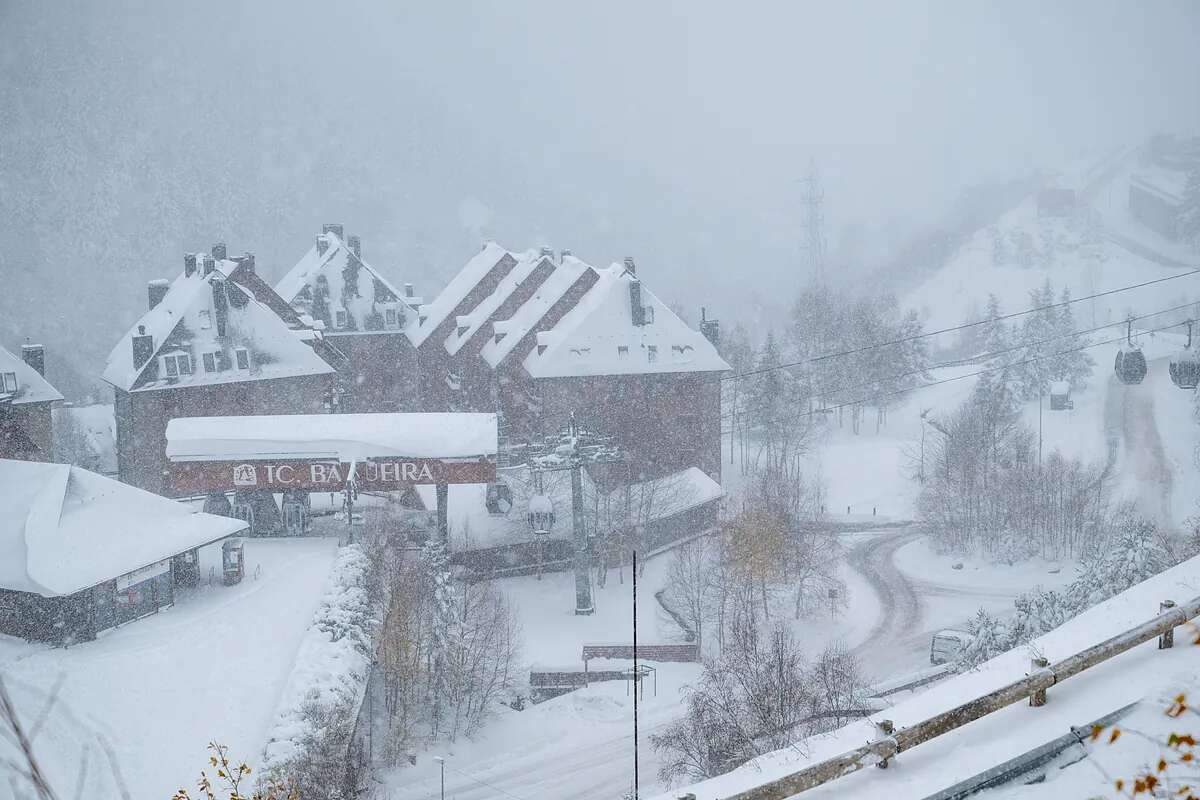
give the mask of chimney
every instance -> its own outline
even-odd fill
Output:
[[[154,351],[153,344],[153,336],[146,334],[144,325],[138,325],[138,334],[132,337],[132,348],[133,362],[135,369],[139,369],[147,363],[152,356]]]
[[[361,260],[361,238],[355,234],[348,237],[347,242],[352,252],[354,253],[355,257]]]
[[[197,271],[197,260],[195,254],[188,253],[184,255],[184,268],[185,276],[190,277]]]
[[[540,249],[540,257],[544,258],[548,257],[553,258],[553,249],[548,246],[542,246]]]
[[[329,247],[329,243],[324,234],[316,235],[316,245],[318,256],[323,256],[327,251]]]
[[[212,256],[205,255],[203,263],[203,276],[208,276],[215,270],[215,262]]]
[[[572,250],[568,249],[562,249],[560,255],[559,263],[562,263],[567,257],[571,257],[573,255]]]
[[[40,344],[27,344],[22,344],[21,353],[23,361],[41,375],[45,376],[45,355],[44,346]]]
[[[254,274],[256,270],[255,259],[254,253],[246,252],[239,260],[240,264],[247,273]]]
[[[169,291],[170,285],[169,281],[165,279],[155,279],[148,282],[147,287],[149,309],[153,309],[159,304]]]
[[[636,275],[636,268],[634,260],[632,256],[626,256],[624,259],[624,265],[625,271],[632,275]]]
[[[328,223],[323,225],[322,233],[327,234],[332,233],[340,240],[344,240],[343,227],[341,224],[332,223]]]
[[[720,330],[719,321],[715,319],[708,319],[706,316],[706,307],[701,307],[700,332],[715,346],[719,345],[720,335]]]
[[[404,293],[405,297],[410,298],[414,297],[414,287],[412,283],[404,283]]]
[[[644,326],[646,322],[645,308],[641,299],[641,289],[640,280],[635,277],[629,284],[630,305],[632,321],[635,326]]]
[[[214,260],[221,261],[226,260],[227,256],[227,249],[225,243],[219,242],[212,245],[211,253]]]

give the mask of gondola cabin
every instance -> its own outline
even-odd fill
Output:
[[[1144,355],[1140,349],[1134,348],[1122,348],[1117,354],[1114,366],[1115,377],[1124,385],[1136,385],[1141,383],[1147,374],[1147,364]]]
[[[1073,401],[1070,396],[1070,384],[1066,381],[1055,381],[1050,384],[1049,399],[1049,407],[1051,411],[1068,410],[1073,410],[1074,406]]]

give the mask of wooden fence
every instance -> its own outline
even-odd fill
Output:
[[[1158,636],[1160,649],[1173,647],[1173,629],[1200,615],[1200,596],[1180,606],[1168,601],[1163,603],[1157,617],[1052,665],[1038,658],[1028,675],[1005,686],[901,730],[893,730],[891,721],[883,720],[877,726],[882,736],[860,747],[780,778],[731,796],[725,800],[782,800],[873,765],[883,767],[898,754],[1024,699],[1034,706],[1044,705],[1047,689]]]

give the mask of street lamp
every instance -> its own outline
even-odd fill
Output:
[[[445,771],[445,761],[444,757],[434,756],[434,760],[438,762],[440,766],[441,776],[441,788],[440,790],[441,800],[445,800],[445,783],[444,779]]]

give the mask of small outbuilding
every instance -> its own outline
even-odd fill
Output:
[[[1070,383],[1066,381],[1055,381],[1050,384],[1049,391],[1049,402],[1050,410],[1071,410],[1075,407],[1070,396]]]
[[[0,460],[0,590],[0,632],[24,638],[62,644],[93,639],[99,632],[155,612],[175,602],[176,568],[199,548],[243,531],[247,524],[240,520],[203,513],[185,505],[70,465]],[[194,575],[179,576],[181,582],[193,582]]]

